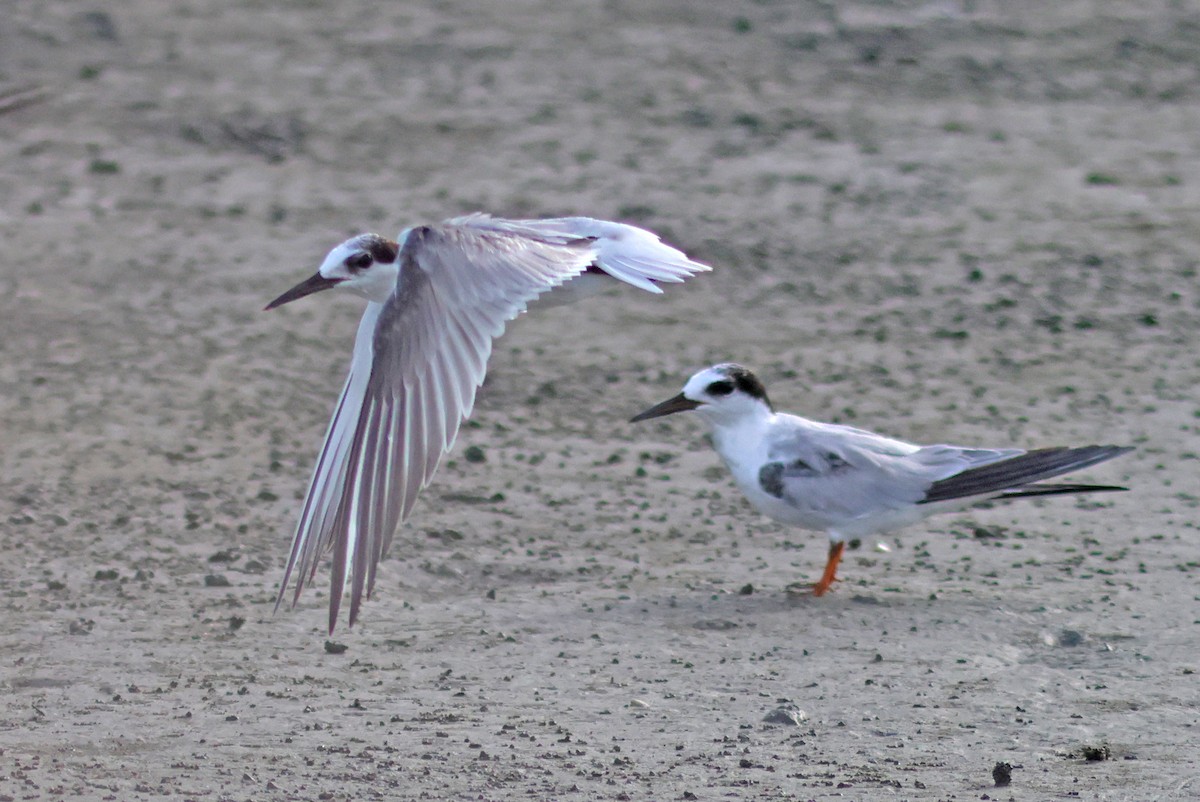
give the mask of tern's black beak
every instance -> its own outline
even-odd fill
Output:
[[[646,410],[630,419],[632,423],[685,411],[693,410],[701,406],[701,402],[688,399],[682,392],[677,395]]]
[[[318,273],[293,287],[272,301],[263,310],[268,311],[306,296],[334,287],[344,279],[327,278]]]

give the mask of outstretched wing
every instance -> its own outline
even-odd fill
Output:
[[[350,374],[335,412],[308,492],[277,603],[283,600],[293,570],[297,573],[293,604],[328,549],[334,550],[329,625],[333,631],[347,580],[351,588],[350,625],[355,622],[363,595],[371,593],[377,565],[399,523],[410,513],[416,499],[453,443],[462,420],[470,414],[495,340],[532,299],[585,271],[596,257],[592,239],[518,227],[498,228],[479,216],[410,230],[401,247],[398,286],[388,302],[370,304],[359,327]]]
[[[692,260],[679,250],[666,244],[654,233],[628,224],[583,217],[567,217],[550,219],[511,221],[511,225],[520,226],[544,236],[560,236],[572,238],[587,238],[594,241],[596,266],[614,278],[655,294],[663,291],[655,282],[678,283],[697,273],[712,270],[709,266]]]

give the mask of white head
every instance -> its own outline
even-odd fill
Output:
[[[748,368],[734,363],[722,363],[697,372],[688,380],[681,393],[635,416],[630,422],[634,422],[694,409],[713,425],[727,424],[749,416],[770,415],[774,411],[763,384]]]
[[[361,234],[342,243],[330,251],[316,274],[287,291],[265,307],[269,310],[322,290],[338,287],[350,290],[372,301],[384,302],[394,290],[399,272],[398,256],[400,248],[399,243],[375,234]]]

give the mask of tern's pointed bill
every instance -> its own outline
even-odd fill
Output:
[[[332,249],[315,275],[270,302],[268,310],[334,286],[350,290],[369,301],[360,323],[347,380],[334,412],[304,503],[276,606],[282,601],[295,574],[294,602],[313,577],[322,556],[332,550],[333,568],[329,618],[330,632],[336,624],[344,591],[349,585],[351,626],[373,587],[377,566],[400,522],[408,517],[421,489],[428,483],[472,408],[496,337],[529,303],[550,290],[564,302],[602,286],[597,274],[659,294],[662,283],[677,283],[709,268],[664,243],[652,232],[620,223],[576,217],[541,220],[504,220],[478,214],[405,230],[396,241],[373,234],[358,235]]]
[[[317,273],[280,295],[264,307],[264,311],[269,311],[291,302],[315,293],[335,287],[345,279],[335,278],[329,278]]]
[[[1105,445],[1032,450],[972,448],[947,445],[920,446],[851,427],[816,422],[774,410],[760,381],[745,367],[729,362],[701,370],[690,378],[681,393],[632,418],[638,421],[693,409],[711,425],[713,443],[740,489],[757,510],[778,521],[828,533],[831,546],[822,578],[813,587],[814,595],[823,595],[833,583],[846,540],[881,534],[916,522],[936,513],[958,509],[989,499],[1126,490],[1118,486],[1083,484],[1045,484],[1044,480],[1098,464],[1133,450],[1128,447]]]
[[[688,398],[681,393],[648,409],[630,419],[630,422],[637,422],[680,412],[693,410],[700,406],[700,402]]]

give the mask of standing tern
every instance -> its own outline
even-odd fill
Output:
[[[351,587],[349,625],[356,621],[363,597],[371,594],[378,564],[400,523],[410,515],[420,490],[429,483],[439,463],[452,446],[461,422],[471,414],[477,389],[482,384],[495,337],[538,296],[556,288],[547,305],[573,301],[620,281],[653,293],[661,293],[660,282],[679,282],[709,268],[660,241],[656,234],[630,225],[581,217],[534,220],[507,220],[476,214],[403,230],[396,241],[371,233],[353,237],[330,251],[317,273],[267,304],[267,311],[322,290],[349,289],[369,301],[359,326],[348,376],[311,479],[276,604],[278,610],[295,571],[294,605],[326,551],[334,551],[328,630],[335,628],[346,583]]]
[[[1127,490],[1122,487],[1082,484],[1042,484],[1042,480],[1095,465],[1133,450],[1115,445],[1046,448],[1036,450],[967,448],[949,445],[920,446],[851,427],[817,422],[774,410],[761,381],[749,370],[739,364],[723,363],[701,370],[689,379],[681,393],[633,417],[632,423],[693,409],[711,426],[713,443],[741,491],[758,511],[777,521],[827,533],[831,545],[822,578],[812,586],[812,595],[821,596],[831,587],[847,540],[877,535],[906,526],[938,513],[957,510],[985,500],[1073,493]]]

